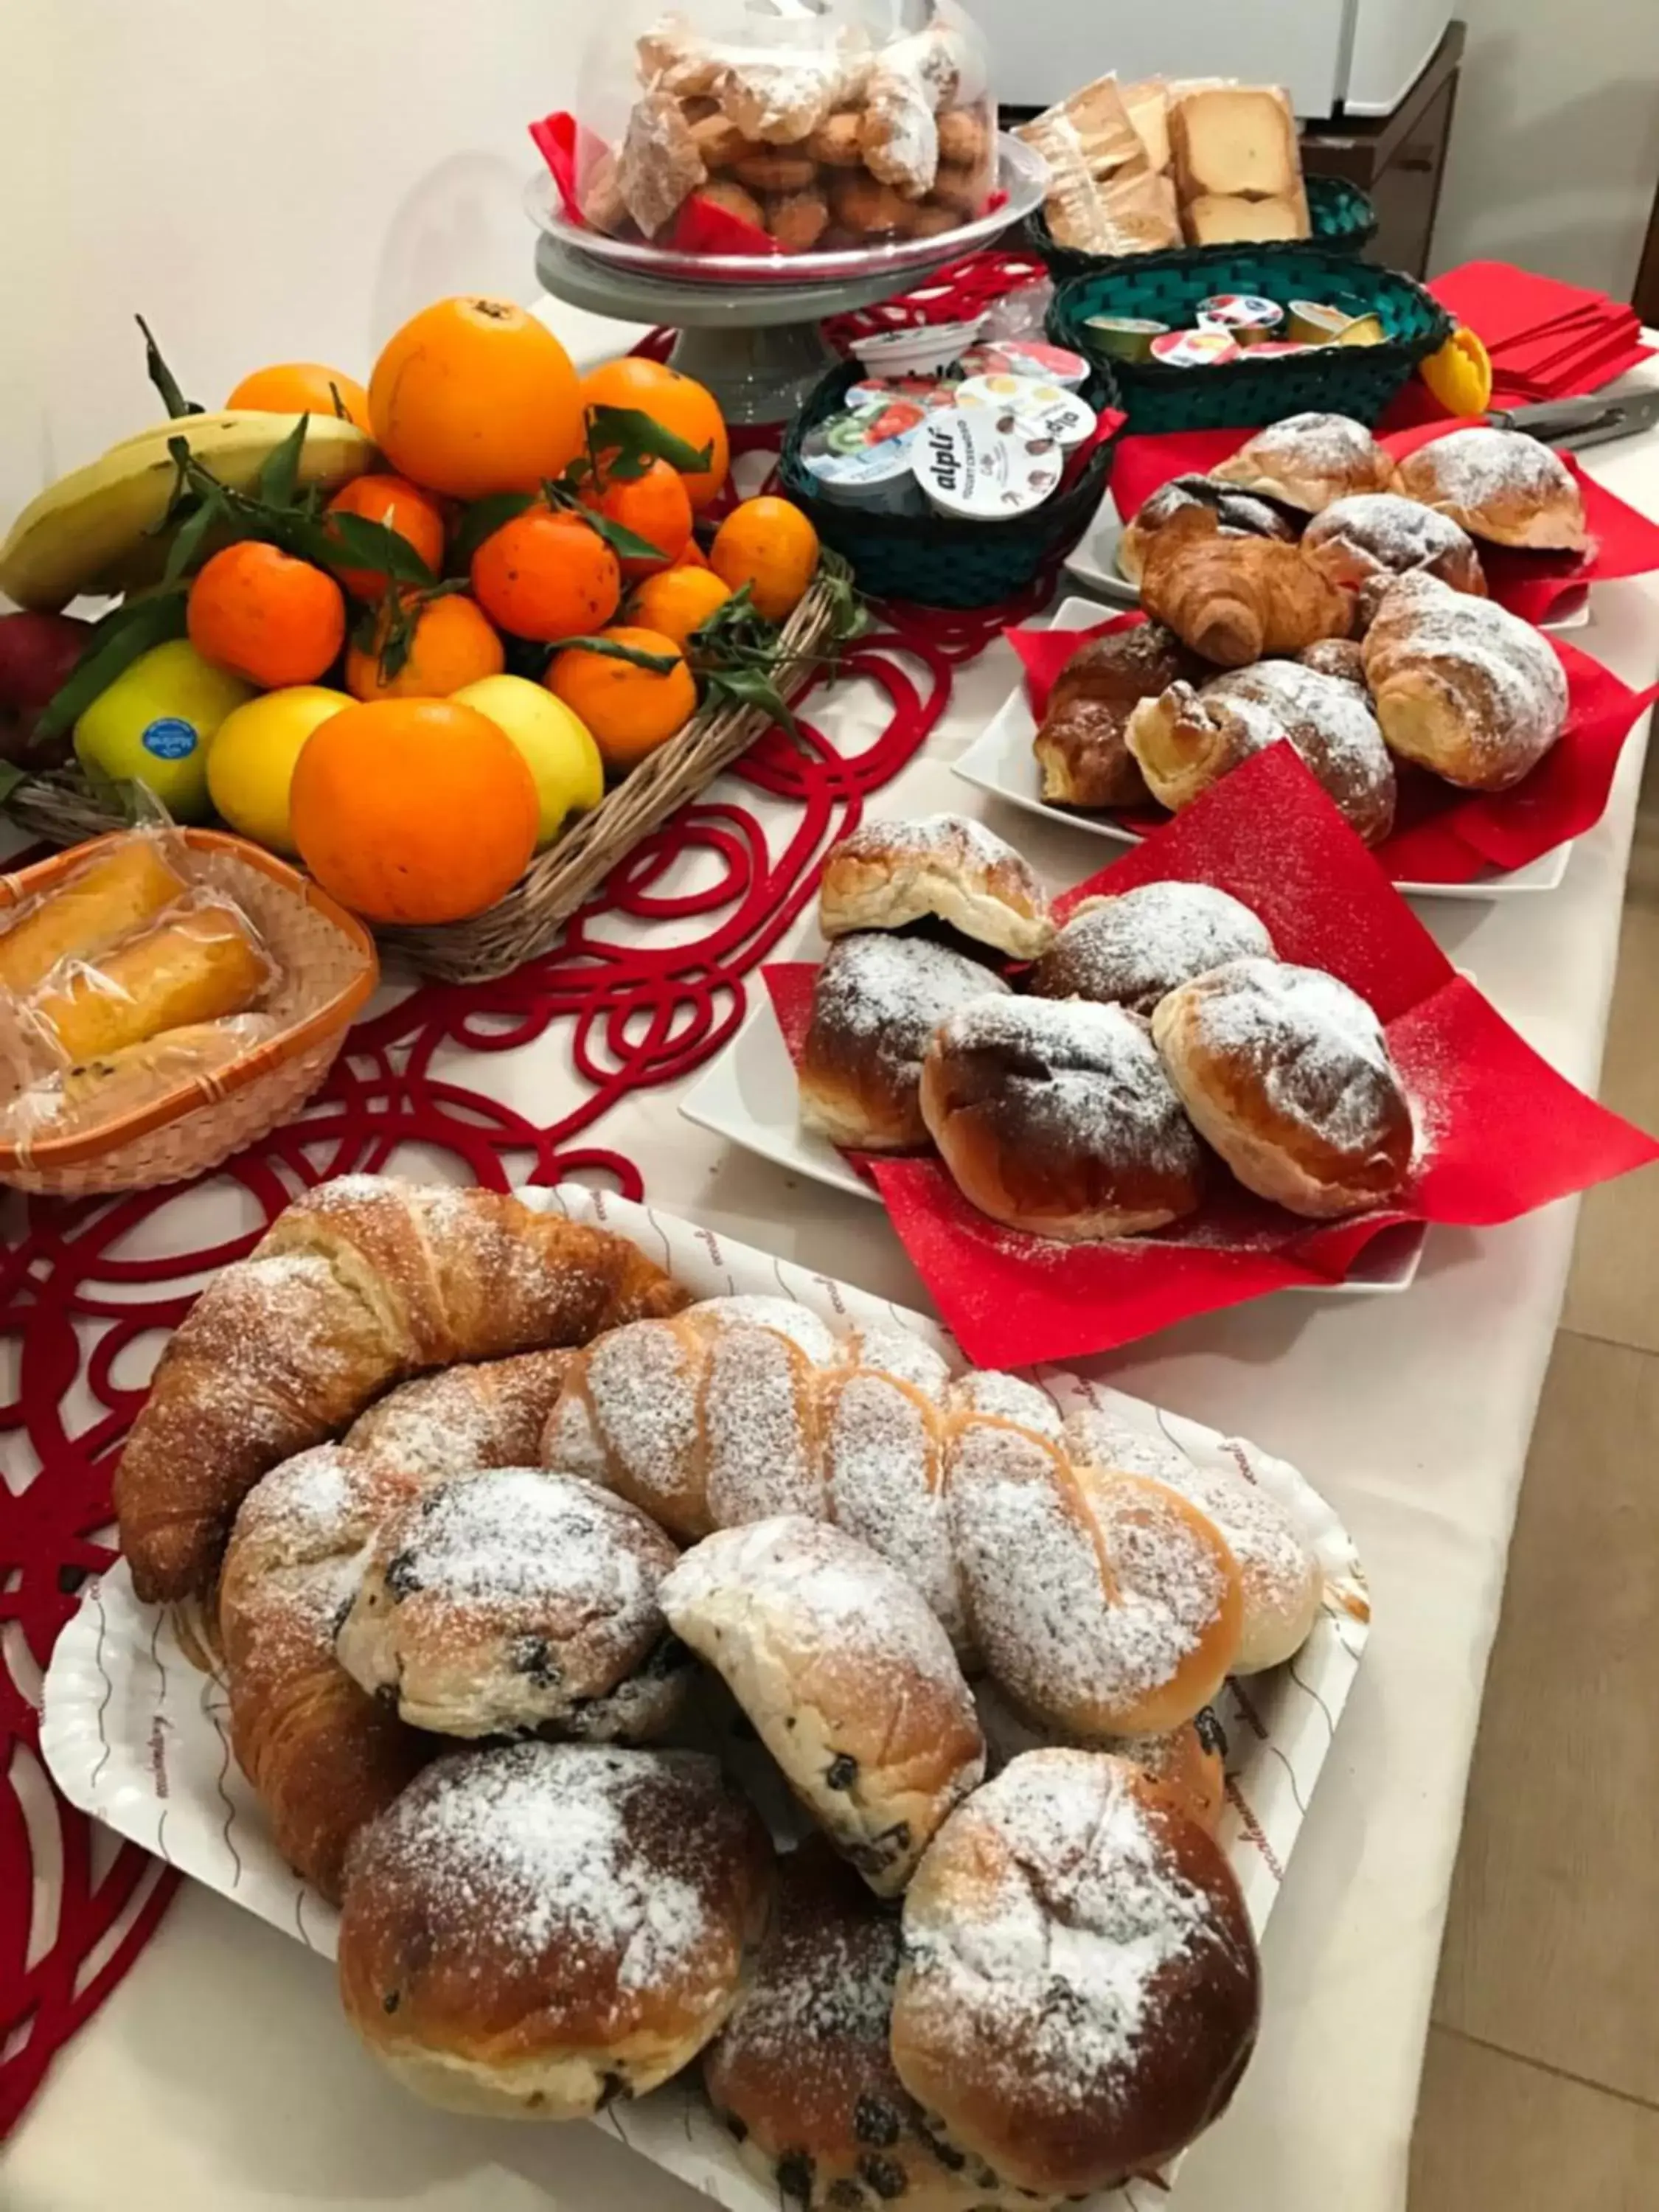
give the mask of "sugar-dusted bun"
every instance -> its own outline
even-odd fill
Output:
[[[960,1653],[969,1647],[967,1619],[949,1534],[945,1498],[948,1419],[925,1393],[889,1374],[858,1369],[833,1382],[822,1428],[826,1515],[845,1534],[868,1547],[914,1585]]]
[[[570,1356],[564,1351],[544,1351],[485,1363],[453,1366],[392,1389],[353,1423],[343,1441],[348,1447],[394,1462],[419,1477],[435,1480],[480,1468],[519,1466],[534,1462],[543,1425],[562,1388]]]
[[[1206,1515],[1224,1538],[1238,1568],[1242,1598],[1242,1636],[1231,1671],[1245,1675],[1279,1664],[1301,1648],[1318,1616],[1322,1595],[1322,1574],[1311,1542],[1295,1518],[1273,1495],[1244,1474],[1198,1467],[1166,1438],[1150,1437],[1131,1428],[1104,1408],[1080,1406],[1066,1418],[1065,1441],[1075,1462],[1146,1476],[1175,1488]]]
[[[835,940],[815,977],[811,1016],[798,1072],[802,1121],[843,1146],[893,1152],[923,1147],[928,1141],[918,1098],[922,1057],[933,1031],[951,1012],[977,998],[1007,994],[1009,985],[973,957],[927,940],[870,930]]]
[[[1061,1417],[1046,1391],[1013,1374],[995,1370],[969,1370],[951,1384],[946,1401],[951,1412],[962,1414],[981,1414],[1017,1424],[1042,1436],[1057,1439],[1061,1432]]]
[[[950,1526],[975,1635],[991,1674],[1028,1715],[1085,1740],[1164,1730],[1190,1718],[1215,1696],[1237,1654],[1241,1621],[1240,1578],[1226,1545],[1208,1518],[1175,1492],[1154,1482],[1078,1465],[1053,1441],[1007,1423],[982,1417],[964,1421],[952,1443],[947,1492]]]
[[[1294,658],[1302,665],[1322,675],[1355,684],[1362,690],[1366,689],[1363,647],[1357,640],[1343,638],[1322,640],[1298,653]]]
[[[1051,1748],[1020,1756],[953,1815],[931,1848],[904,1902],[904,1952],[892,2014],[892,2053],[900,2080],[951,2137],[1021,2187],[1043,2195],[1089,2193],[1158,2168],[1224,2110],[1250,2056],[1260,2010],[1259,1972],[1252,1932],[1237,1884],[1218,1844],[1164,1790],[1121,1759]]]
[[[949,1172],[971,1206],[1008,1226],[1065,1242],[1090,1241],[1138,1234],[1193,1212],[1200,1197],[1200,1152],[1141,1025],[1120,1008],[1083,1002],[1012,998],[981,1002],[949,1018],[935,1034],[923,1066],[922,1114]]]
[[[1152,1036],[1192,1122],[1247,1188],[1297,1213],[1320,1218],[1338,1216],[1381,1204],[1400,1189],[1410,1164],[1415,1139],[1411,1109],[1376,1014],[1363,999],[1325,971],[1250,958],[1229,964],[1182,987],[1160,1003],[1152,1018]]]
[[[897,1895],[950,1808],[981,1780],[985,1747],[970,1694],[944,1630],[912,1584],[865,1546],[823,1523],[783,1516],[715,1534],[686,1554],[661,1586],[661,1601],[674,1632],[721,1674],[799,1799],[878,1895]]]
[[[1075,907],[1029,980],[1033,994],[1049,999],[1080,998],[1147,1015],[1164,995],[1191,977],[1238,957],[1274,957],[1274,945],[1267,927],[1249,907],[1213,885],[1178,880],[1159,880],[1113,896],[1088,898]]]
[[[1511,787],[1551,750],[1565,727],[1570,705],[1565,671],[1548,639],[1498,605],[1458,593],[1431,576],[1413,574],[1395,580],[1380,599],[1364,644],[1364,665],[1382,734],[1391,751],[1464,788],[1496,792]]]
[[[1379,843],[1392,830],[1396,797],[1395,774],[1376,712],[1363,689],[1291,659],[1269,659],[1213,677],[1197,691],[1182,683],[1133,710],[1127,738],[1160,803],[1178,811],[1200,797],[1224,775],[1276,741],[1288,740],[1355,831],[1367,844]]]
[[[1339,414],[1307,412],[1285,418],[1255,434],[1233,456],[1210,471],[1212,481],[1270,497],[1315,515],[1340,498],[1389,489],[1394,475],[1394,461],[1364,424]]]
[[[866,823],[830,851],[820,889],[819,924],[826,938],[873,929],[894,930],[930,918],[946,924],[964,937],[1020,959],[1032,959],[1044,949],[1053,933],[1047,892],[1021,854],[977,822],[962,816],[942,814],[911,821]]]
[[[886,1325],[878,1323],[858,1326],[842,1344],[842,1360],[846,1364],[873,1370],[906,1382],[932,1401],[942,1403],[951,1378],[951,1368],[942,1356],[908,1328],[896,1323]]]
[[[641,2095],[685,2066],[720,2028],[737,1996],[769,1916],[772,1851],[754,1814],[726,1790],[711,1758],[532,1742],[448,1756],[434,1764],[353,1844],[339,1934],[338,1971],[343,2008],[362,2039],[401,2081],[430,2101],[456,2111],[555,2119],[586,2117],[615,2097]]]
[[[1297,537],[1297,526],[1278,509],[1261,499],[1200,474],[1191,473],[1171,478],[1147,498],[1123,529],[1117,556],[1119,570],[1128,581],[1139,584],[1143,570],[1148,545],[1158,532],[1182,510],[1198,506],[1214,514],[1223,536],[1261,537],[1292,544]]]
[[[889,2028],[902,1949],[901,1924],[820,1839],[814,1838],[780,1863],[778,1905],[749,1984],[702,2066],[709,2102],[738,2142],[740,2157],[769,2191],[813,2212],[879,2212],[883,2203],[901,2200],[908,2212],[969,2212],[980,2206],[1030,2203],[933,2131],[894,2071]]]
[[[1581,550],[1587,542],[1583,495],[1571,471],[1553,450],[1527,433],[1481,425],[1450,432],[1420,447],[1397,465],[1395,484],[1401,495],[1441,510],[1474,537],[1502,545],[1540,550]]]
[[[1419,570],[1437,576],[1458,591],[1485,598],[1487,587],[1479,555],[1470,536],[1450,516],[1393,492],[1360,494],[1334,501],[1310,521],[1302,540],[1304,554],[1334,581],[1357,589],[1376,579]]]
[[[669,1637],[655,1591],[678,1555],[673,1543],[645,1514],[612,1493],[568,1475],[525,1467],[477,1474],[442,1483],[389,1516],[375,1534],[355,1598],[336,1635],[339,1662],[362,1689],[391,1700],[404,1722],[436,1733],[475,1738],[539,1730],[593,1740],[646,1741],[662,1735],[676,1716],[690,1680],[687,1656]]]
[[[788,1297],[761,1293],[732,1293],[702,1300],[686,1309],[686,1318],[704,1328],[723,1328],[737,1323],[767,1328],[790,1339],[814,1364],[829,1364],[838,1356],[839,1340],[830,1328],[811,1309]]]
[[[1212,1837],[1217,1833],[1226,1796],[1225,1735],[1212,1708],[1206,1706],[1192,1720],[1168,1731],[1117,1738],[1103,1748],[1132,1765],[1175,1797],[1189,1816]]]

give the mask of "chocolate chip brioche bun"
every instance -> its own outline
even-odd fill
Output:
[[[982,1778],[985,1746],[973,1701],[945,1632],[912,1583],[876,1553],[830,1525],[785,1515],[715,1533],[687,1553],[660,1586],[660,1601],[673,1631],[722,1676],[801,1802],[878,1896],[898,1895],[950,1808]]]
[[[338,1946],[339,1982],[345,2013],[368,2048],[413,2092],[448,2110],[556,2120],[587,2117],[616,2097],[641,2095],[688,2064],[720,2027],[735,2001],[770,1911],[772,1850],[753,1812],[725,1787],[714,1760],[702,1756],[531,1742],[441,1759],[356,1838],[349,1857]]]
[[[890,2045],[892,2003],[902,1952],[901,1924],[821,1838],[812,1838],[780,1863],[777,1908],[750,1981],[720,2037],[703,2056],[703,2079],[711,2103],[739,2147],[739,2154],[768,2189],[815,2212],[880,2212],[884,2204],[902,2202],[907,2212],[970,2212],[978,2206],[1030,2205],[1030,2200],[931,2129],[895,2071]]]
[[[1119,1758],[1050,1748],[1022,1755],[955,1812],[931,1845],[904,1900],[904,1957],[895,1996],[890,2046],[898,2078],[949,2139],[1020,2187],[1044,2196],[1091,2192],[1156,2170],[1198,2136],[1225,2107],[1251,2054],[1259,2014],[1259,1973],[1254,1939],[1238,1886],[1218,1846],[1163,1787]]]

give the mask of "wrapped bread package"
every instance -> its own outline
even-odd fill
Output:
[[[190,1077],[215,1074],[267,1038],[275,1025],[258,1010],[280,974],[253,924],[233,898],[192,878],[183,846],[170,825],[161,824],[102,843],[59,886],[25,905],[0,938],[0,1141],[14,1143],[94,1124],[133,1109]]]

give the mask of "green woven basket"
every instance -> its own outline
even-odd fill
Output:
[[[1346,179],[1310,176],[1304,179],[1314,234],[1310,241],[1257,242],[1249,251],[1267,258],[1299,250],[1305,242],[1330,252],[1358,255],[1376,235],[1378,218],[1368,196]],[[1028,228],[1033,244],[1057,279],[1130,268],[1139,257],[1108,257],[1091,254],[1057,244],[1052,237],[1044,211],[1041,209],[1029,219]],[[1196,263],[1221,262],[1235,257],[1241,249],[1237,245],[1188,248],[1188,257]]]
[[[1445,343],[1454,328],[1451,319],[1423,287],[1406,276],[1315,246],[1151,254],[1068,281],[1057,290],[1048,323],[1055,342],[1097,359],[1087,319],[1096,315],[1152,319],[1177,329],[1193,326],[1200,301],[1220,291],[1257,295],[1285,305],[1297,298],[1379,317],[1388,335],[1385,342],[1369,347],[1323,347],[1299,355],[1255,360],[1248,348],[1237,362],[1200,368],[1116,361],[1112,365],[1132,434],[1261,425],[1306,410],[1340,412],[1373,424],[1420,362]]]
[[[936,514],[914,516],[868,514],[824,499],[800,458],[805,434],[838,407],[853,383],[868,377],[870,371],[854,361],[833,372],[816,389],[792,425],[779,464],[783,490],[809,515],[822,541],[848,559],[860,592],[872,598],[904,599],[949,610],[994,605],[1020,592],[1079,543],[1100,503],[1109,474],[1117,434],[1102,441],[1073,483],[1030,514],[1010,520],[974,523]],[[1097,410],[1121,407],[1113,373],[1101,365],[1085,386],[1081,395]]]

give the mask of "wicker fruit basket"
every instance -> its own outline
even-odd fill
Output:
[[[746,750],[769,726],[763,708],[710,702],[546,851],[537,855],[514,888],[493,907],[461,922],[421,927],[385,927],[375,932],[382,947],[434,980],[464,984],[491,981],[551,948],[567,921],[635,847]],[[55,844],[70,844],[123,825],[102,797],[71,770],[27,779],[8,795],[5,810],[25,827]],[[798,695],[810,681],[823,650],[833,641],[848,586],[848,568],[834,552],[824,553],[817,580],[782,629],[775,685],[786,700]]]
[[[325,1080],[354,1019],[374,990],[380,971],[374,940],[365,927],[307,878],[276,857],[220,831],[185,828],[180,862],[191,880],[233,898],[252,921],[280,970],[282,979],[264,1009],[279,1025],[276,1034],[210,1075],[200,1075],[90,1128],[0,1146],[0,1182],[25,1191],[71,1198],[163,1185],[198,1176],[295,1115]],[[0,916],[55,886],[88,856],[84,846],[0,878]]]
[[[1249,250],[1269,257],[1308,245],[1358,257],[1376,235],[1378,222],[1373,203],[1358,187],[1340,178],[1310,176],[1304,179],[1313,234],[1310,240],[1279,243],[1257,242]],[[1055,242],[1042,209],[1027,221],[1030,240],[1056,279],[1134,267],[1138,256],[1108,257],[1088,253]],[[1241,249],[1225,245],[1187,249],[1188,258],[1198,264],[1221,263]]]

